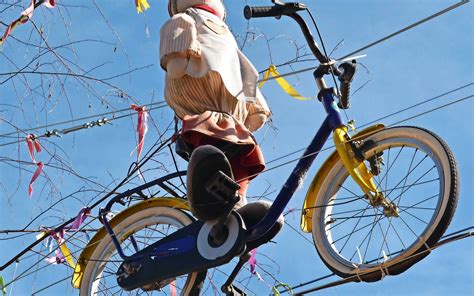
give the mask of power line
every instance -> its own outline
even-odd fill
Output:
[[[14,132],[11,132],[0,135],[0,138],[19,133],[25,133],[30,131],[42,129],[65,124],[72,123],[77,121],[100,117],[112,114],[119,113],[126,111],[130,111],[130,108],[125,108],[119,110],[107,112],[99,114],[87,116],[85,117],[74,119],[69,120],[45,125],[32,128],[20,129]],[[157,105],[166,105],[166,101],[158,101],[160,102],[150,103],[143,106],[150,107]]]
[[[407,261],[421,254],[429,252],[438,248],[444,245],[467,238],[474,236],[474,226],[473,226],[448,234],[444,235],[436,244],[429,249],[418,252],[408,257],[403,259],[400,263]],[[355,281],[358,281],[359,277],[364,275],[364,272],[339,280],[331,282],[327,284],[308,289],[294,294],[297,295],[303,295],[308,293],[341,285]],[[321,277],[315,279],[292,287],[292,289],[297,289],[328,278],[334,275],[334,273]],[[282,293],[287,292],[286,290],[280,292]]]
[[[468,87],[474,85],[474,83],[472,82],[456,88],[435,96],[410,106],[389,114],[376,119],[364,124],[357,128],[363,128],[380,121],[389,118],[393,116],[398,115],[403,112],[410,110],[414,108],[435,100],[463,89]],[[267,164],[269,164],[285,158],[297,153],[304,151],[306,147],[294,151],[274,159],[267,162]]]
[[[54,136],[60,137],[67,134],[81,130],[91,128],[97,126],[102,126],[116,120],[131,116],[136,114],[136,112],[131,112],[131,113],[119,116],[114,117],[110,119],[104,117],[101,119],[64,129],[60,130],[55,129],[47,131],[41,135],[35,136],[35,139],[42,138],[48,138]],[[0,147],[15,144],[21,143],[24,139],[20,139],[14,141],[0,144]],[[166,102],[156,107],[149,108],[147,111],[150,111],[167,107]],[[24,132],[24,130],[17,132]],[[59,123],[55,125],[63,124]],[[131,110],[129,109],[123,109],[126,110]],[[68,121],[71,122],[73,121]]]
[[[425,18],[397,31],[380,39],[373,42],[354,51],[344,56],[339,58],[338,60],[342,60],[360,52],[364,50],[374,46],[387,40],[411,29],[428,21],[446,13],[458,7],[468,3],[470,1],[468,0],[461,0],[461,1],[448,7],[445,9]]]
[[[236,181],[238,182],[255,177],[258,175],[268,172],[287,165],[294,162],[298,161],[304,158],[309,157],[324,151],[331,149],[335,147],[334,145],[330,146],[298,158],[290,160],[281,164],[268,168],[259,173],[251,175],[242,179]],[[471,95],[464,97],[443,105],[407,118],[392,124],[387,125],[386,127],[391,127],[395,125],[433,112],[438,110],[461,102],[474,97],[474,95]],[[304,148],[288,154],[284,156],[268,162],[267,164],[283,158],[289,156],[306,149]]]
[[[335,60],[342,60],[362,51],[369,48],[388,40],[400,34],[416,27],[426,22],[442,15],[469,2],[469,0],[461,0],[461,1],[442,10],[421,20],[414,23],[395,32],[388,35],[369,44],[358,49],[344,56]],[[282,74],[275,76],[271,76],[266,79],[261,79],[256,83],[259,83],[263,81],[267,81],[272,80],[279,78],[298,74],[314,70],[318,67],[311,67]]]

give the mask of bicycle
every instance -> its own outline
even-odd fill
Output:
[[[446,143],[438,136],[424,128],[404,126],[387,128],[381,124],[376,124],[350,136],[348,127],[341,118],[340,109],[349,109],[350,85],[356,70],[355,61],[343,63],[339,66],[320,51],[307,25],[297,12],[307,9],[302,3],[284,3],[273,0],[274,6],[262,7],[244,7],[245,18],[289,16],[298,23],[311,50],[320,63],[314,74],[319,91],[318,97],[326,111],[327,116],[263,219],[255,225],[247,229],[240,215],[234,211],[222,219],[204,222],[193,218],[186,200],[170,180],[184,177],[187,172],[176,172],[120,194],[113,198],[100,213],[104,226],[90,241],[79,258],[73,277],[73,285],[80,289],[80,295],[94,295],[111,292],[107,289],[131,290],[140,288],[146,291],[159,290],[167,286],[174,291],[180,289],[183,296],[196,293],[197,286],[206,276],[206,269],[226,264],[237,256],[239,261],[221,290],[230,296],[236,292],[232,282],[248,258],[248,249],[272,227],[287,205],[314,160],[332,133],[336,149],[323,164],[312,181],[303,205],[301,220],[301,229],[312,234],[315,248],[324,264],[336,274],[344,278],[352,277],[354,281],[370,282],[380,280],[386,275],[400,274],[427,256],[446,230],[455,212],[458,197],[459,179],[455,158]],[[120,203],[134,195],[146,199],[121,212],[109,221],[108,214],[115,203]],[[174,197],[166,198],[147,198],[142,191],[153,186],[159,186]],[[216,245],[211,244],[212,229],[226,225],[228,232],[223,243]],[[327,87],[324,75],[336,75],[341,83],[340,95],[337,89]],[[218,179],[217,184],[224,187]]]

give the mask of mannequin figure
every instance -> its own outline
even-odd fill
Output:
[[[160,65],[166,71],[165,92],[165,100],[183,122],[181,136],[185,143],[193,150],[204,145],[211,145],[223,151],[231,166],[233,178],[240,186],[238,193],[240,199],[235,208],[240,208],[246,204],[246,193],[249,181],[254,178],[265,168],[263,155],[252,133],[262,127],[272,114],[264,98],[257,87],[258,72],[247,58],[239,49],[235,39],[225,22],[226,10],[221,0],[170,0],[168,6],[171,19],[162,26],[160,33]],[[208,201],[203,197],[188,193],[191,207],[196,217],[202,220],[214,219],[218,217],[219,207],[205,206],[198,209],[196,205],[203,205]],[[259,208],[257,215],[263,217],[271,204],[261,202],[254,208]],[[280,219],[278,231],[283,223],[283,219]],[[256,212],[241,209],[245,212]]]

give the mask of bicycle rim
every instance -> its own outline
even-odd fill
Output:
[[[105,237],[100,243],[92,255],[86,268],[83,282],[81,286],[81,295],[175,295],[187,295],[196,281],[198,274],[194,273],[174,278],[163,282],[160,288],[154,287],[158,290],[148,291],[138,289],[131,291],[123,291],[118,285],[116,279],[115,274],[122,260],[118,255],[109,237]],[[192,222],[192,220],[183,212],[179,210],[170,208],[157,207],[148,209],[137,213],[127,218],[114,228],[116,234],[126,255],[130,255]]]
[[[403,127],[386,130],[371,137],[377,144],[367,152],[367,158],[377,153],[383,152],[384,163],[380,174],[374,178],[379,191],[383,192],[387,199],[397,204],[400,213],[399,217],[385,217],[382,209],[372,207],[355,182],[349,176],[340,161],[331,170],[318,195],[317,209],[313,218],[313,236],[317,250],[325,264],[338,275],[345,277],[356,275],[356,280],[372,281],[381,279],[385,274],[399,274],[428,254],[417,256],[417,252],[427,249],[434,245],[445,231],[454,212],[457,196],[456,187],[452,186],[457,175],[455,162],[448,147],[433,134],[418,128]]]

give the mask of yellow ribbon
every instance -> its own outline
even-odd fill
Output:
[[[275,65],[270,65],[267,71],[266,71],[262,80],[257,87],[261,88],[271,75],[273,76],[281,88],[290,96],[298,100],[302,100],[303,101],[307,100],[311,100],[312,98],[303,97],[303,96],[299,94],[297,90],[293,87],[282,77],[280,75]]]
[[[139,13],[143,13],[143,11],[149,9],[150,7],[149,2],[148,4],[147,0],[135,0],[135,2],[138,14]]]
[[[66,242],[64,242],[60,244],[60,250],[63,255],[68,263],[73,269],[75,268],[75,264],[72,258],[72,257],[71,253],[69,249],[65,243]]]

